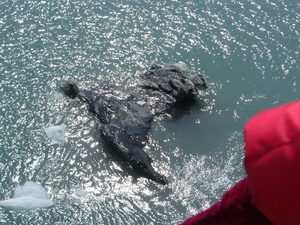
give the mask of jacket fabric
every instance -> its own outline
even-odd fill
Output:
[[[221,197],[221,199],[209,208],[187,219],[181,225],[273,225],[300,225],[300,116],[300,100],[287,104],[262,111],[248,120],[243,129],[245,145],[244,154],[244,163],[247,177],[237,183]]]
[[[296,101],[272,109],[266,110],[251,118],[244,127],[245,151],[245,168],[248,176],[250,192],[252,193],[252,203],[260,210],[276,225],[300,225],[300,130],[300,101]]]
[[[220,200],[209,208],[204,211],[197,214],[191,217],[184,221],[181,225],[245,225],[273,225],[251,202],[251,194],[250,192],[247,177],[237,183],[228,191],[222,196]]]

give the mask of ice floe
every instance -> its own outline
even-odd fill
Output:
[[[75,194],[80,197],[83,197],[87,195],[88,193],[88,191],[84,189],[77,189],[76,191],[75,189]]]
[[[48,138],[48,139],[53,140],[65,141],[65,131],[66,127],[63,123],[62,125],[58,125],[45,128],[45,127],[43,128]]]
[[[27,181],[23,186],[17,186],[15,189],[13,198],[1,201],[0,202],[0,206],[18,210],[29,210],[39,208],[45,208],[49,207],[53,205],[53,203],[49,198],[47,193],[44,187],[31,181]]]

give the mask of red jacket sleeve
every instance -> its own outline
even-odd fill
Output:
[[[251,202],[251,194],[250,192],[247,177],[236,184],[222,196],[221,200],[216,203],[209,208],[189,218],[180,225],[246,225],[273,225]]]

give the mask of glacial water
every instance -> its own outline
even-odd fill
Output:
[[[160,225],[177,224],[189,216],[215,202],[224,191],[244,176],[242,127],[249,117],[261,110],[295,100],[299,98],[300,4],[298,0],[216,0],[164,1],[112,0],[108,1],[92,0],[37,1],[29,0],[1,0],[0,5],[0,130],[0,201],[12,198],[16,187],[30,181],[40,184],[46,191],[54,205],[49,208],[29,210],[13,210],[0,207],[0,224],[49,224],[62,225],[117,224]],[[154,63],[161,64],[185,62],[191,70],[205,74],[210,88],[200,100],[189,107],[175,111],[173,116],[157,117],[149,134],[149,143],[145,149],[153,159],[155,169],[170,178],[170,184],[162,186],[140,177],[122,159],[109,149],[97,133],[95,119],[79,101],[65,98],[58,87],[61,82],[70,79],[76,81],[82,88],[100,87],[104,84],[127,85],[136,85],[139,75]],[[64,141],[48,139],[43,128],[65,125]]]

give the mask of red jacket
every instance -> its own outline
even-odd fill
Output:
[[[206,210],[191,217],[182,223],[182,225],[271,225],[300,225],[300,100],[277,107],[263,111],[250,119],[244,127],[245,153],[245,166],[247,177],[239,182],[223,195],[219,201]]]

